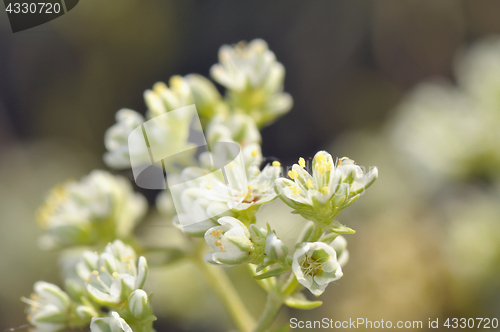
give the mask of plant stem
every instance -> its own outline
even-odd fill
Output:
[[[204,261],[202,257],[198,256],[193,260],[202,273],[210,286],[222,303],[240,332],[251,332],[255,324],[254,318],[250,314],[233,286],[231,281],[225,273],[219,267],[211,266]]]
[[[271,326],[278,314],[284,302],[282,298],[277,294],[271,291],[268,295],[267,301],[263,312],[253,332],[263,332],[267,330]]]
[[[307,242],[314,242],[318,241],[322,234],[323,234],[324,230],[322,227],[316,224],[315,224],[312,232]]]

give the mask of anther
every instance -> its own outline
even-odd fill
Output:
[[[272,166],[277,167],[281,166],[281,163],[278,161],[273,161]]]
[[[306,185],[309,189],[313,189],[313,187],[314,187],[311,179],[309,179],[306,181]]]
[[[211,190],[211,188],[212,188],[210,184],[206,184],[205,187],[207,190]]]
[[[97,270],[93,270],[95,271],[92,271],[92,275],[99,275],[99,272]]]
[[[323,194],[325,195],[329,195],[330,191],[329,187],[328,186],[324,186],[322,189]]]
[[[295,170],[291,170],[288,172],[288,176],[292,179],[294,179],[298,177],[298,172]]]
[[[304,168],[306,166],[304,158],[300,157],[298,162],[300,167]]]
[[[114,278],[117,278],[119,275],[119,273],[117,272],[115,272],[112,274]]]
[[[251,153],[252,156],[255,157],[259,154],[258,153],[257,150],[252,150]]]

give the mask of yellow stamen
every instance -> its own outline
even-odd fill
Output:
[[[221,246],[221,252],[223,252],[224,248],[225,247]]]
[[[323,164],[319,166],[318,169],[319,173],[323,175],[324,174],[326,173],[326,166]]]
[[[328,186],[324,186],[322,189],[322,193],[325,195],[329,195],[330,191],[329,187]]]
[[[104,272],[105,271],[105,267],[103,266],[101,266],[100,269],[101,272]]]
[[[258,151],[256,150],[252,150],[251,153],[252,156],[255,157],[258,155]]]
[[[272,166],[277,167],[281,166],[281,163],[278,161],[273,161]]]
[[[300,157],[298,162],[300,167],[304,168],[306,166],[304,158]]]
[[[154,92],[159,94],[166,90],[168,90],[168,88],[166,84],[162,82],[158,82],[153,85],[153,90]]]
[[[220,240],[216,241],[215,241],[214,245],[215,243],[215,246],[221,246],[222,245]]]
[[[92,275],[99,275],[99,272],[97,270],[93,270],[95,271],[92,271]]]
[[[254,189],[255,188],[251,185],[249,185],[248,188],[250,190]]]
[[[101,282],[100,276],[97,276],[97,282]]]
[[[289,188],[292,192],[293,194],[298,195],[301,193],[301,189],[295,186],[290,186]]]
[[[217,230],[216,233],[216,237],[219,238],[220,238],[223,232],[222,230]]]
[[[129,263],[126,264],[126,269],[130,269],[129,270],[131,269],[131,264]]]
[[[298,172],[295,170],[291,170],[288,172],[288,176],[292,179],[296,179],[298,176]]]
[[[342,160],[340,157],[337,162],[337,166],[340,166],[342,164]]]
[[[210,184],[206,184],[205,187],[207,190],[211,190],[212,186]]]
[[[311,189],[313,189],[313,187],[314,187],[311,179],[308,179],[306,182],[306,186]]]
[[[133,255],[127,255],[129,256],[121,257],[121,261],[122,261],[124,262],[129,260],[133,258]]]
[[[114,272],[113,275],[114,278],[116,278],[120,275],[119,274],[118,272]]]
[[[318,154],[316,158],[317,163],[323,164],[324,162],[325,164],[326,159],[324,155],[320,154]]]
[[[87,277],[86,280],[87,283],[90,283],[91,281],[90,277]]]

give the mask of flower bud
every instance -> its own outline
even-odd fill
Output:
[[[124,319],[120,317],[118,313],[112,311],[109,317],[93,318],[90,327],[90,332],[133,332],[131,328]]]
[[[151,316],[153,312],[150,304],[149,303],[149,299],[147,293],[141,289],[137,289],[130,296],[128,300],[128,304],[129,310],[135,318],[141,320]]]
[[[279,239],[278,239],[276,235],[273,231],[269,231],[267,235],[266,240],[265,251],[266,255],[272,259],[273,260],[280,260],[284,259],[287,255],[288,253],[288,249],[286,245]]]

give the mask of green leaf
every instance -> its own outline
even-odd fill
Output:
[[[264,273],[253,277],[253,278],[258,280],[273,277],[284,273],[288,271],[289,271],[289,267],[280,267],[280,268],[268,271]]]
[[[318,307],[322,305],[323,301],[311,301],[307,300],[303,294],[301,293],[296,294],[296,295],[288,297],[285,301],[285,305],[292,308],[304,310],[310,310]]]

